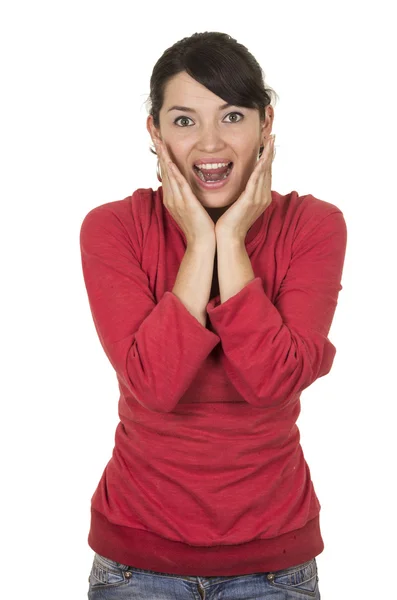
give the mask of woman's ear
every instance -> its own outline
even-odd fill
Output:
[[[274,116],[274,111],[273,107],[269,104],[265,109],[265,117],[261,125],[261,144],[266,144],[266,141],[272,131]]]
[[[154,125],[153,120],[153,116],[149,115],[147,118],[146,126],[149,133],[151,137],[152,141],[155,140],[161,140],[161,137],[159,132],[155,126]]]
[[[262,125],[262,130],[263,142],[264,144],[271,133],[273,125],[274,117],[274,110],[272,106],[268,105],[265,110],[265,117],[264,121]]]

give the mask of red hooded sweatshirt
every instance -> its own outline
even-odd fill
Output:
[[[300,393],[331,370],[336,350],[328,337],[340,290],[347,238],[344,214],[333,204],[293,191],[285,196],[273,191],[271,204],[249,229],[244,243],[256,278],[221,304],[214,268],[214,285],[207,307],[207,327],[203,326],[172,291],[187,244],[184,233],[163,204],[162,187],[157,190],[139,188],[129,197],[94,207],[81,222],[80,241],[83,275],[95,327],[101,344],[117,376],[119,391],[117,425],[114,449],[91,500],[91,520],[88,543],[95,552],[128,566],[172,574],[206,576],[232,576],[284,569],[311,560],[325,549],[319,526],[320,505],[300,443],[300,433],[296,423],[300,413]]]

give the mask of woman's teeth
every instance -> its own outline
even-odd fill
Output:
[[[207,164],[200,164],[200,167],[197,166],[199,165],[194,165],[198,168],[204,169],[206,170],[215,169],[228,166],[231,163],[211,163]]]

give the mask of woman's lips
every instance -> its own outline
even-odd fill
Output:
[[[202,181],[202,179],[200,176],[199,172],[200,170],[204,178],[207,174],[217,174],[221,173],[224,174],[229,171],[229,175],[234,166],[232,161],[230,161],[226,167],[224,166],[212,169],[205,170],[205,172],[195,165],[193,167],[193,172],[199,176]],[[212,181],[210,177],[207,181]],[[206,164],[208,163],[204,163],[202,164]]]

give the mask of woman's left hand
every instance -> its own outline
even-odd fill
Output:
[[[274,157],[274,142],[275,136],[271,135],[268,139],[261,157],[257,163],[247,183],[245,190],[240,196],[216,222],[215,230],[216,236],[227,235],[239,240],[244,240],[249,229],[270,204],[272,200],[271,192],[272,164]]]

